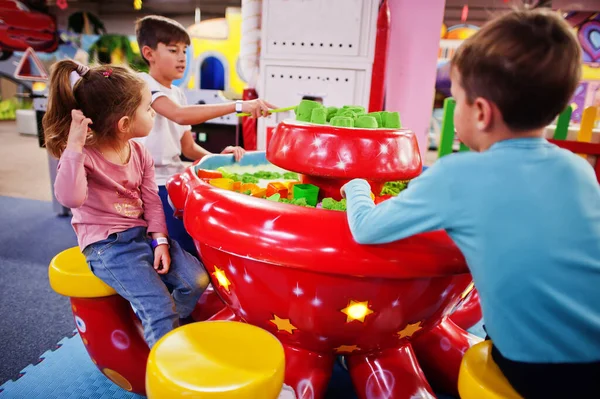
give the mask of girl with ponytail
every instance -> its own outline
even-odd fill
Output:
[[[151,156],[143,146],[132,139],[147,136],[153,126],[154,112],[151,106],[151,94],[144,81],[125,68],[114,66],[87,67],[68,60],[56,62],[51,72],[48,109],[43,120],[46,147],[51,154],[59,159],[55,190],[56,197],[61,204],[72,209],[73,216],[72,223],[81,249],[92,272],[128,300],[137,309],[144,328],[144,336],[150,347],[179,324],[179,319],[190,315],[209,280],[201,263],[168,237],[163,209],[154,178],[154,164]],[[173,288],[172,295],[166,286]]]

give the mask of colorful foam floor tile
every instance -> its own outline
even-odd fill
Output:
[[[0,399],[79,399],[83,398],[104,399],[143,399],[143,397],[126,391],[115,385],[100,372],[91,361],[78,334],[71,337],[66,337],[59,342],[56,349],[47,351],[40,357],[41,361],[34,365],[27,366],[22,372],[22,376],[15,381],[8,381],[0,387]]]
[[[114,384],[99,371],[91,361],[78,334],[74,333],[72,337],[66,337],[59,342],[56,349],[45,352],[40,358],[40,362],[26,367],[22,372],[22,376],[15,381],[9,381],[0,386],[0,399],[80,399],[84,398],[97,399],[143,399],[144,397],[125,391]],[[326,399],[347,398],[345,399],[356,399],[348,372],[342,367],[340,363],[336,361]],[[481,337],[485,336],[482,321],[469,330],[473,334]],[[439,399],[452,399],[452,397],[440,394]]]

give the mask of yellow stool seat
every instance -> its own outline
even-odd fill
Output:
[[[50,284],[54,291],[60,294],[68,297],[87,298],[95,298],[116,295],[115,291],[92,273],[88,266],[85,258],[78,247],[74,247],[63,251],[53,258],[49,266],[49,276]]]
[[[153,347],[148,358],[146,377],[146,394],[149,399],[177,398],[260,399],[276,399],[282,390],[285,368],[285,358],[282,345],[274,336],[262,329],[245,323],[225,321],[209,321],[189,324],[176,329],[161,338]]]
[[[458,388],[461,399],[523,399],[512,387],[493,360],[491,353],[492,349],[492,341],[487,340],[477,344],[467,350],[462,360],[459,373]]]

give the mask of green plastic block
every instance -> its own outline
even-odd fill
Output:
[[[327,121],[327,109],[323,107],[319,107],[321,108],[313,108],[312,110],[310,123],[320,124],[325,124]]]
[[[366,115],[361,115],[356,119],[355,123],[355,127],[362,128],[377,128],[378,124],[376,118],[372,116]]]
[[[383,127],[388,128],[397,128],[395,129],[401,128],[401,122],[399,112],[384,112],[386,113],[382,115],[382,121]]]
[[[297,184],[293,186],[293,199],[296,200],[303,198],[305,199],[307,204],[315,207],[318,201],[319,187],[311,184]]]
[[[344,117],[348,117],[354,119],[356,119],[357,115],[354,111],[348,110],[347,109],[345,110],[343,109],[339,111],[338,112],[336,116]]]
[[[344,108],[347,109],[345,110],[351,111],[358,115],[365,114],[365,108],[360,106],[349,106]]]
[[[296,112],[296,120],[300,121],[311,122],[312,110],[316,108],[321,108],[322,106],[321,104],[315,101],[309,100],[302,100],[298,106]]]
[[[327,121],[328,123],[331,119],[332,118],[337,115],[338,111],[338,108],[333,106],[329,107],[327,107]]]
[[[382,120],[381,112],[371,112],[373,113],[368,113],[367,116],[371,116],[375,118],[377,122],[378,126],[379,127],[383,127]]]
[[[330,122],[332,126],[345,127],[354,127],[354,119],[350,117],[342,116],[336,116],[332,118]]]

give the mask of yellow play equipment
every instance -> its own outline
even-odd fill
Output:
[[[209,57],[215,57],[222,63],[225,71],[225,84],[224,91],[241,95],[246,85],[238,73],[238,59],[240,54],[241,28],[242,19],[240,8],[228,7],[224,18],[205,20],[191,26],[187,29],[191,39],[190,51],[192,51],[192,72],[183,87],[191,90],[200,89],[198,82],[198,71],[202,66],[204,60]]]
[[[245,323],[225,321],[208,321],[189,324],[175,329],[158,341],[150,351],[141,333],[141,325],[128,302],[93,274],[78,246],[63,251],[54,257],[49,266],[49,278],[51,287],[59,294],[70,297],[72,311],[79,334],[92,361],[100,371],[123,389],[154,399],[202,398],[237,399],[274,399],[279,397],[284,386],[285,358],[283,347],[277,338],[265,330]]]
[[[95,298],[112,296],[117,294],[113,289],[93,274],[87,265],[85,258],[78,247],[74,247],[63,251],[54,257],[49,266],[49,278],[50,284],[54,291],[66,297],[85,298]]]
[[[467,350],[463,358],[460,369],[458,383],[459,394],[461,399],[523,399],[512,387],[493,360],[491,353],[492,347],[492,341],[487,340],[475,345]]]
[[[159,340],[152,349],[148,360],[146,376],[146,392],[149,399],[176,398],[261,399],[274,399],[278,397],[283,387],[285,364],[283,347],[275,337],[263,329],[245,323],[226,321],[209,321],[189,324],[172,331]]]

